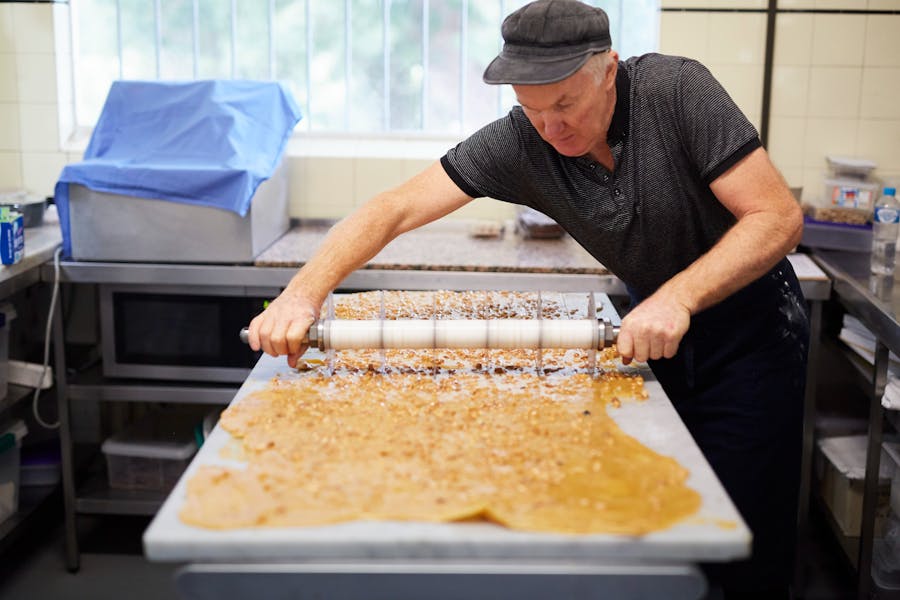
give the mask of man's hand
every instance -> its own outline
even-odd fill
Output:
[[[672,358],[676,353],[681,340],[689,328],[691,312],[686,306],[675,300],[662,297],[654,294],[630,311],[622,321],[617,341],[617,348],[624,364],[628,364],[633,360],[644,362],[649,359]]]
[[[293,369],[308,346],[302,340],[317,317],[320,308],[303,295],[286,289],[261,313],[252,320],[249,326],[248,344],[255,351],[262,349],[266,353],[272,356],[287,355],[289,364]]]

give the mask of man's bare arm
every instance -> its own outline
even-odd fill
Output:
[[[628,314],[623,321],[618,343],[619,351],[625,361],[673,357],[689,326],[692,315],[719,302],[763,275],[799,243],[802,232],[802,211],[782,178],[761,147],[748,155],[714,181],[710,187],[720,202],[736,216],[737,222],[709,251],[667,282]]]
[[[397,236],[446,215],[469,202],[472,198],[462,192],[446,173],[440,163],[436,162],[419,174],[394,189],[378,194],[332,228],[312,258],[298,272],[283,291],[266,310],[251,321],[249,329],[249,345],[255,350],[261,349],[272,356],[287,355],[289,364],[294,367],[298,358],[306,349],[302,344],[302,340],[328,294],[346,277],[371,259]]]

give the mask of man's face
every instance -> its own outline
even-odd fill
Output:
[[[589,67],[583,67],[573,75],[559,82],[541,85],[513,85],[517,98],[527,117],[543,139],[554,147],[560,154],[573,157],[588,154],[599,146],[605,144],[613,107],[614,70],[608,70],[602,79],[596,76]]]

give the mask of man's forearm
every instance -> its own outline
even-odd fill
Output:
[[[694,314],[721,301],[766,273],[798,243],[802,227],[802,218],[797,207],[797,214],[761,213],[748,215],[743,218],[723,236],[717,244],[683,271],[671,279],[657,291],[662,294],[674,294]]]
[[[386,195],[382,194],[374,198],[333,226],[313,256],[290,281],[285,291],[300,292],[316,306],[321,306],[328,294],[347,276],[372,258],[400,233],[398,226],[403,216],[391,207]]]

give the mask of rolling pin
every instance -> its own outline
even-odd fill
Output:
[[[379,349],[604,349],[616,343],[619,331],[607,318],[593,319],[552,320],[548,319],[420,320],[407,319],[387,320],[348,320],[320,319],[312,323],[303,343],[320,350]],[[248,328],[240,330],[240,338],[244,343],[248,343]]]

